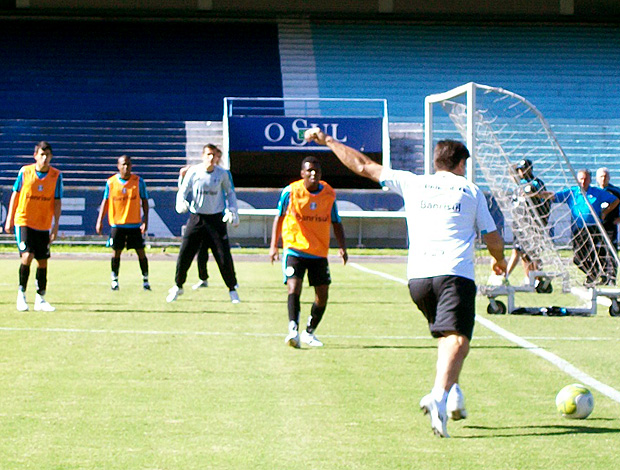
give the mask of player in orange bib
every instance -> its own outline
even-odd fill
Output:
[[[340,248],[339,253],[345,265],[348,258],[343,227],[337,210],[335,190],[321,179],[321,168],[319,160],[314,157],[307,157],[302,161],[301,172],[302,179],[291,184],[282,191],[278,205],[279,215],[274,219],[270,250],[271,263],[279,259],[278,241],[282,238],[284,251],[283,266],[284,275],[288,290],[288,302],[289,332],[285,339],[286,344],[299,349],[301,342],[313,347],[319,347],[323,345],[314,333],[326,310],[329,286],[331,282],[327,257],[329,248],[331,225]],[[309,284],[315,288],[315,298],[305,331],[299,334],[298,329],[300,313],[300,298],[304,276],[307,269]]]
[[[44,140],[35,145],[34,155],[35,163],[21,168],[13,188],[5,227],[6,233],[11,233],[14,228],[21,259],[19,274],[19,286],[17,298],[17,310],[25,311],[29,310],[25,294],[30,273],[30,267],[33,259],[37,259],[37,269],[36,273],[37,291],[34,307],[36,311],[52,311],[56,310],[44,298],[47,286],[47,266],[50,255],[50,244],[56,239],[58,232],[63,188],[62,175],[58,169],[49,166],[53,156],[51,146]]]
[[[96,224],[96,230],[98,234],[102,234],[103,218],[107,212],[111,233],[108,244],[115,250],[111,262],[111,290],[115,291],[119,290],[118,276],[120,267],[121,255],[124,248],[136,250],[143,279],[143,290],[151,290],[148,278],[148,262],[144,248],[144,235],[147,231],[149,210],[147,189],[143,179],[137,175],[132,174],[132,165],[131,158],[123,154],[117,161],[118,174],[108,178]]]

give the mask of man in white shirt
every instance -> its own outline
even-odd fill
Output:
[[[403,197],[409,236],[408,274],[410,295],[427,320],[431,334],[438,339],[438,353],[436,375],[432,392],[421,399],[420,406],[422,411],[430,416],[432,430],[438,437],[449,437],[447,430],[448,414],[453,420],[466,418],[463,395],[458,385],[459,376],[468,353],[474,325],[475,311],[474,252],[477,227],[480,231],[494,261],[492,267],[496,274],[505,273],[504,243],[489,212],[484,195],[478,187],[464,178],[469,151],[462,143],[451,140],[438,142],[434,154],[435,174],[420,176],[407,171],[401,171],[385,168],[360,152],[339,142],[316,128],[306,131],[305,139],[330,148],[345,166],[357,174],[368,178],[392,189]]]

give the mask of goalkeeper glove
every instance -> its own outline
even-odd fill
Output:
[[[237,211],[234,209],[230,209],[226,208],[224,211],[224,215],[222,219],[223,222],[227,223],[232,224],[233,228],[239,225],[239,217]]]
[[[186,200],[182,199],[176,201],[176,205],[175,210],[176,208],[177,213],[182,214],[187,213],[189,209],[189,204]]]

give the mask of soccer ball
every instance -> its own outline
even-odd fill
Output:
[[[556,407],[563,417],[573,419],[584,419],[588,417],[593,410],[594,404],[593,394],[584,386],[580,384],[572,384],[562,388],[556,397]]]

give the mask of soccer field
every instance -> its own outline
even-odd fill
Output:
[[[470,354],[461,379],[470,418],[449,424],[450,439],[437,439],[418,407],[419,399],[432,388],[436,346],[421,315],[414,308],[404,284],[405,263],[358,257],[345,267],[332,260],[330,303],[317,335],[325,344],[324,348],[295,350],[284,345],[287,327],[286,296],[279,265],[234,254],[242,304],[232,305],[214,262],[210,262],[210,287],[196,292],[190,289],[197,275],[192,265],[185,294],[172,304],[165,303],[166,290],[173,284],[175,256],[150,259],[152,292],[142,292],[137,258],[124,255],[120,275],[120,292],[109,291],[109,257],[52,257],[47,299],[58,309],[52,313],[15,311],[18,256],[0,257],[0,390],[0,469],[9,469],[375,469],[615,469],[620,441],[620,318],[611,318],[603,306],[596,317],[487,316],[485,298],[479,298],[479,317]],[[596,405],[589,419],[573,421],[562,418],[555,409],[555,394],[565,385],[579,381],[567,372],[566,363],[606,386],[605,394],[591,387]],[[313,296],[307,285],[302,296],[302,319],[306,319]],[[515,336],[507,340],[496,326]],[[33,278],[27,300],[34,300]],[[512,341],[527,341],[525,348]]]

